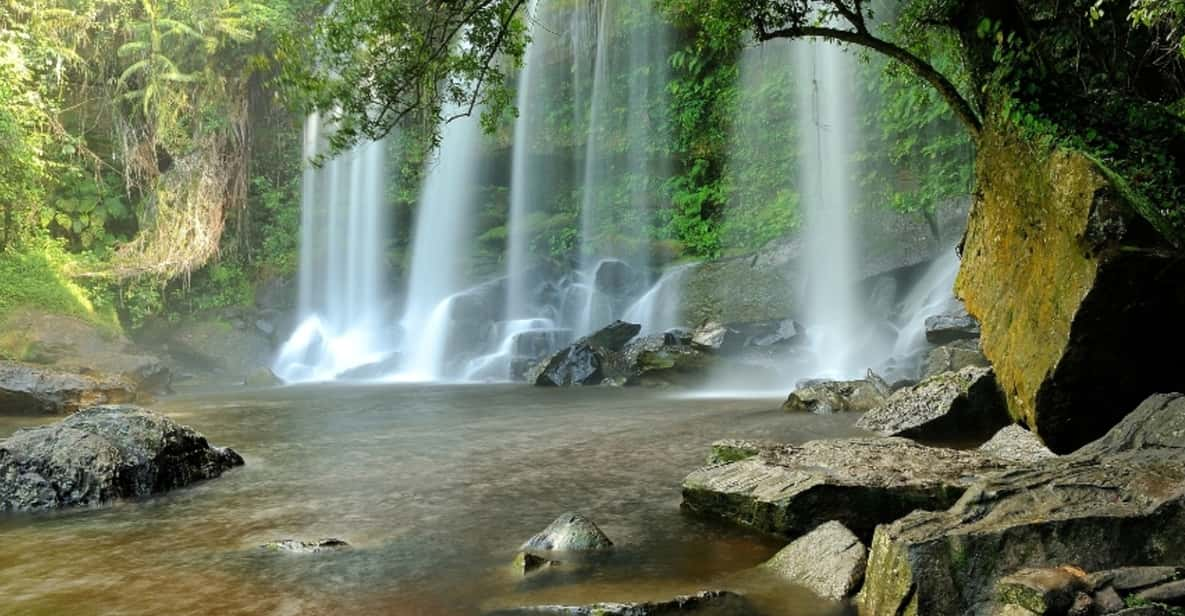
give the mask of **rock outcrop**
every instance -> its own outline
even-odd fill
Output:
[[[165,417],[139,407],[129,406],[96,406],[79,411],[61,422],[52,425],[19,431],[0,443],[0,511],[41,511],[78,506],[96,506],[118,498],[142,497],[182,487],[198,481],[218,477],[231,468],[244,464],[242,458],[231,449],[211,447],[202,435]]]
[[[1185,261],[1139,214],[1120,180],[1085,155],[1065,150],[1049,150],[1022,140],[997,126],[988,126],[980,139],[976,164],[977,192],[965,238],[957,292],[981,325],[983,351],[992,364],[1013,417],[1033,429],[1054,452],[1067,453],[1102,435],[1143,399],[1154,392],[1185,390],[1185,372],[1163,358],[1163,350],[1185,347]]]
[[[797,537],[828,521],[837,521],[866,539],[877,525],[895,520],[915,510],[943,510],[955,503],[977,475],[1003,468],[1004,464],[983,453],[926,447],[903,438],[859,438],[818,441],[760,449],[757,454],[731,463],[705,467],[692,472],[683,481],[683,505],[691,510],[779,536]]]
[[[956,312],[930,316],[924,322],[927,341],[932,344],[943,345],[962,340],[977,340],[981,334],[979,323],[960,306],[960,310]]]
[[[893,393],[883,405],[865,414],[856,424],[860,428],[886,436],[899,436],[928,441],[947,441],[986,440],[1011,422],[1002,395],[999,391],[991,369],[970,367],[955,373],[944,373],[930,378],[918,384]]]
[[[72,413],[84,407],[102,404],[122,404],[136,401],[139,394],[133,384],[119,377],[109,376],[89,376],[0,360],[0,414],[13,415],[58,415]]]
[[[918,511],[876,529],[865,582],[859,598],[864,614],[988,614],[993,610],[995,581],[1019,570],[1073,564],[1091,572],[1127,565],[1175,565],[1185,562],[1185,545],[1180,540],[1185,526],[1185,397],[1178,394],[1153,396],[1104,437],[1073,455],[984,475],[947,511]]]
[[[862,582],[867,561],[867,549],[854,534],[838,522],[828,522],[818,527],[781,550],[761,566],[788,582],[807,588],[817,595],[832,600],[842,600],[854,594]]]

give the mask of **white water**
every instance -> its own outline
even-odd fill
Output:
[[[625,311],[623,320],[643,325],[639,335],[649,335],[663,332],[682,325],[681,303],[683,291],[683,283],[685,276],[693,265],[683,265],[667,271],[647,292]]]
[[[852,210],[856,197],[854,193],[858,181],[851,163],[854,150],[852,127],[854,112],[853,93],[850,87],[852,57],[836,44],[808,40],[793,46],[798,74],[801,179],[799,185],[805,212],[805,253],[802,261],[805,305],[804,318],[817,349],[815,369],[818,377],[843,378],[858,376],[867,366],[867,358],[856,357],[861,316],[855,291],[858,280]]]
[[[481,142],[481,129],[477,116],[467,116],[445,124],[438,155],[431,165],[419,199],[406,304],[401,323],[405,332],[404,355],[400,371],[394,378],[401,381],[436,381],[445,378],[445,363],[450,330],[452,297],[465,285],[471,239],[471,222],[474,216],[478,164]]]
[[[363,143],[317,168],[308,162],[324,149],[323,125],[315,113],[305,121],[303,154],[306,166],[302,178],[302,208],[298,302],[300,323],[278,354],[272,370],[286,382],[326,381],[349,369],[381,360],[391,352],[392,341],[384,333],[383,303],[385,270],[382,252],[388,231],[383,210],[384,145],[380,142]]]

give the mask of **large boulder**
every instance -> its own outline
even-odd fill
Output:
[[[976,164],[977,190],[963,246],[963,258],[956,291],[982,326],[982,349],[992,364],[1013,418],[1031,427],[1054,452],[1067,453],[1102,435],[1150,393],[1185,389],[1185,371],[1164,358],[1164,350],[1185,347],[1185,260],[1153,230],[1123,187],[1111,179],[1115,176],[1083,154],[1026,143],[1008,131],[990,125],[980,138]]]
[[[197,481],[214,478],[244,462],[232,449],[212,447],[202,435],[163,416],[136,406],[97,406],[82,410],[56,424],[20,431],[0,443],[0,511],[40,511],[79,506],[96,506],[118,498],[142,497],[185,486]]]
[[[945,373],[930,378],[918,384],[893,393],[884,405],[865,414],[856,424],[860,428],[886,436],[899,436],[930,441],[984,441],[1011,422],[1005,404],[990,368],[968,367],[956,373]]]
[[[214,313],[177,323],[158,321],[145,328],[140,337],[145,343],[154,345],[169,356],[186,370],[228,375],[240,381],[260,367],[271,364],[274,349],[271,339],[259,331],[254,324],[253,315],[237,310],[228,310],[223,313]]]
[[[861,537],[870,537],[876,525],[893,521],[917,509],[945,510],[961,496],[975,475],[1003,468],[1002,462],[980,452],[925,447],[903,438],[858,438],[807,442],[802,445],[783,445],[759,449],[755,455],[730,463],[701,468],[688,475],[683,482],[683,505],[689,509],[779,536],[797,537],[828,521],[838,521]]]
[[[807,412],[817,414],[829,414],[843,412],[867,412],[877,408],[885,403],[890,394],[890,388],[884,381],[871,373],[869,378],[850,381],[816,381],[807,383],[792,392],[782,406],[783,410],[790,412]]]
[[[594,282],[597,291],[614,297],[622,297],[630,295],[636,292],[640,278],[636,270],[626,262],[616,259],[606,259],[599,262],[593,274]]]
[[[761,566],[788,582],[805,587],[821,597],[834,600],[842,600],[854,594],[863,580],[867,558],[867,549],[854,534],[838,522],[826,522],[781,550]]]
[[[1091,572],[1127,565],[1176,565],[1185,562],[1185,545],[1179,540],[1185,530],[1185,432],[1181,428],[1185,411],[1185,397],[1175,395],[1152,397],[1106,436],[1078,453],[982,476],[949,511],[918,511],[875,530],[865,584],[859,596],[864,614],[989,614],[993,608],[993,587],[999,579],[1021,569],[1059,566],[1069,562]]]
[[[13,415],[56,415],[72,413],[84,407],[101,404],[118,404],[136,401],[138,394],[135,387],[129,382],[119,377],[103,376],[88,376],[0,360],[0,414]]]
[[[561,350],[542,362],[541,366],[530,372],[528,377],[535,385],[546,386],[597,385],[609,377],[615,376],[614,366],[617,353],[623,350],[627,343],[639,333],[641,325],[617,321]]]

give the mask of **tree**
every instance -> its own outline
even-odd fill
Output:
[[[341,0],[316,22],[313,38],[287,38],[284,44],[285,71],[282,80],[287,91],[308,110],[319,110],[336,125],[330,142],[336,152],[364,138],[379,139],[411,119],[464,116],[481,109],[488,126],[513,101],[507,86],[508,70],[519,66],[527,40],[524,18],[525,0]]]

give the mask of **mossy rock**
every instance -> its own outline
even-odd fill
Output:
[[[977,165],[977,193],[964,242],[962,264],[956,291],[982,326],[982,349],[994,368],[1012,417],[1034,430],[1053,451],[1064,454],[1098,437],[1150,393],[1185,389],[1185,372],[1161,357],[1185,345],[1185,260],[1142,218],[1104,170],[1089,157],[1072,151],[1051,149],[1022,140],[1006,128],[991,123],[981,137]]]

